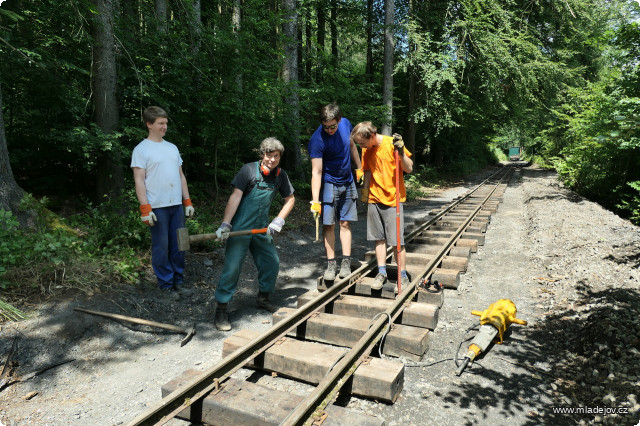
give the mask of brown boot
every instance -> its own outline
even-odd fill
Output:
[[[228,331],[232,328],[228,318],[227,307],[227,303],[221,303],[217,302],[216,310],[215,312],[214,323],[217,329],[221,331]]]
[[[274,312],[278,311],[278,307],[270,303],[268,299],[269,297],[269,293],[258,292],[258,298],[257,296],[256,306],[261,309],[274,313]]]

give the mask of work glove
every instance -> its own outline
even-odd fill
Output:
[[[194,207],[192,205],[190,198],[186,198],[188,199],[183,199],[182,203],[184,207],[185,216],[190,218],[194,215],[195,211]]]
[[[360,198],[363,203],[368,203],[369,199],[369,189],[367,188],[363,188],[361,194],[361,198]]]
[[[228,223],[224,222],[222,222],[220,226],[216,232],[216,235],[219,240],[224,242],[229,236],[230,230],[231,232],[232,227],[233,226]]]
[[[311,206],[310,208],[310,212],[312,213],[314,220],[320,216],[321,208],[321,204],[320,202],[310,201]]]
[[[393,144],[395,149],[398,150],[399,155],[404,155],[404,143],[401,135],[397,134],[393,134]]]
[[[277,217],[273,219],[273,220],[269,225],[267,231],[268,235],[273,235],[280,232],[285,223],[285,220],[281,218]]]
[[[361,169],[356,169],[356,183],[360,185],[363,183],[364,173],[365,172]]]
[[[158,220],[157,219],[156,215],[152,212],[152,208],[150,204],[149,204],[140,205],[141,216],[141,220],[147,225],[150,226],[154,226],[154,222]]]

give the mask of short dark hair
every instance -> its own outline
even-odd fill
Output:
[[[143,122],[144,124],[151,123],[151,124],[155,123],[156,119],[160,117],[161,118],[168,118],[167,112],[163,109],[157,106],[150,106],[145,109],[142,115]]]
[[[333,120],[339,121],[342,117],[341,111],[339,106],[335,103],[331,103],[324,106],[320,111],[320,121],[324,123]]]

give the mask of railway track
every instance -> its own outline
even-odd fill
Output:
[[[375,256],[372,251],[348,277],[330,283],[318,278],[318,289],[299,297],[297,309],[283,308],[274,314],[273,326],[263,333],[240,330],[224,342],[223,361],[203,372],[186,372],[163,387],[163,398],[133,420],[130,425],[162,424],[177,416],[196,422],[223,424],[257,423],[290,425],[307,424],[384,424],[380,419],[331,405],[339,392],[348,392],[369,398],[393,403],[401,392],[404,378],[404,359],[419,360],[428,348],[429,333],[436,328],[439,310],[444,300],[444,288],[457,288],[461,274],[465,271],[471,253],[484,243],[484,233],[515,168],[506,166],[446,206],[430,211],[426,219],[414,224],[405,237],[410,284],[399,292],[395,280],[397,268],[393,260],[392,247],[387,252],[388,277],[392,284],[372,291],[371,284],[377,271]],[[260,369],[317,385],[309,395],[302,397],[267,390],[254,384],[233,379],[232,374],[244,367]]]

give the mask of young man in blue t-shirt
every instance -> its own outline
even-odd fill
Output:
[[[358,196],[352,173],[352,162],[359,171],[358,175],[361,175],[361,163],[356,145],[350,138],[352,126],[348,119],[342,117],[338,104],[328,104],[323,107],[320,113],[321,124],[311,137],[308,147],[309,155],[311,159],[312,169],[311,192],[312,190],[311,211],[315,218],[322,213],[323,235],[328,263],[324,276],[324,280],[335,280],[337,267],[335,256],[335,223],[339,220],[340,228],[340,239],[343,257],[338,277],[343,278],[351,274],[351,221],[357,221],[357,214],[356,203]]]

